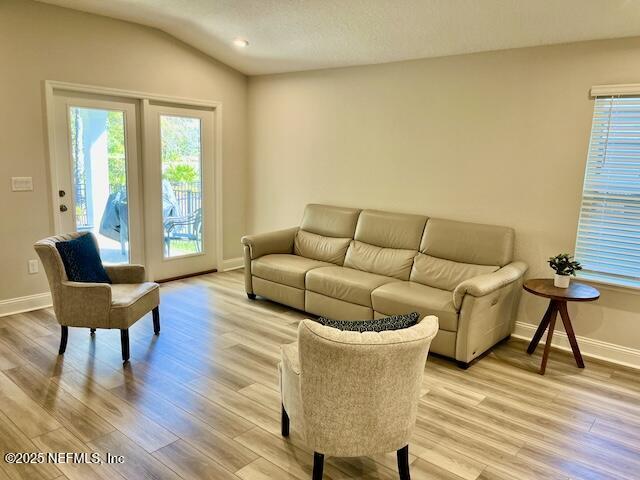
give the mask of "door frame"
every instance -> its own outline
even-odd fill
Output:
[[[218,271],[223,270],[223,185],[222,181],[223,169],[222,126],[222,102],[156,94],[144,92],[89,85],[49,80],[43,80],[46,136],[47,162],[49,180],[50,222],[50,231],[54,234],[62,233],[59,218],[55,209],[58,204],[57,189],[58,181],[56,167],[56,149],[54,129],[54,91],[61,91],[72,93],[80,93],[118,97],[132,98],[140,101],[139,132],[141,140],[141,147],[138,154],[142,162],[145,155],[144,145],[146,124],[145,120],[145,106],[152,102],[168,103],[177,106],[211,109],[213,113],[214,119],[214,130],[213,134],[214,148],[213,154],[214,192],[215,206],[214,210],[215,242],[215,261]],[[141,181],[144,186],[144,178],[140,177]]]

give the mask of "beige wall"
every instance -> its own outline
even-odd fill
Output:
[[[44,292],[48,290],[44,274],[27,275],[27,260],[36,257],[32,247],[33,241],[48,235],[51,208],[49,203],[42,84],[45,79],[95,85],[167,95],[214,100],[223,102],[224,212],[224,258],[240,257],[239,237],[245,232],[246,144],[246,97],[247,81],[245,76],[159,31],[129,23],[23,0],[1,0],[0,5],[0,175],[2,181],[0,188],[0,265],[4,273],[0,276],[0,300]],[[27,193],[11,193],[10,176],[33,176],[35,191]]]
[[[516,257],[530,263],[529,276],[551,276],[544,260],[554,253],[573,251],[593,104],[588,94],[593,84],[640,83],[640,38],[631,39],[514,50],[380,65],[257,77],[249,79],[249,156],[248,231],[257,232],[298,224],[305,203],[314,202],[412,212],[461,220],[514,226],[517,233]],[[640,295],[603,288],[599,304],[570,306],[577,334],[637,349],[640,344]],[[545,301],[524,294],[518,319],[536,324],[545,309]]]

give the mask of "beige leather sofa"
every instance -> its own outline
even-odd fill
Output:
[[[528,266],[513,259],[514,230],[506,227],[468,223],[416,215],[311,204],[306,207],[300,227],[243,237],[246,291],[250,299],[258,295],[300,310],[337,319],[371,319],[387,315],[417,311],[422,315],[436,315],[439,319],[439,331],[431,346],[431,351],[456,359],[463,367],[511,333],[521,292],[522,278]]]

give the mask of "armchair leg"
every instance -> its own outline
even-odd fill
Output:
[[[63,325],[62,327],[61,325],[61,339],[59,349],[59,355],[61,355],[65,353],[67,344],[68,336],[68,327]]]
[[[288,415],[283,404],[282,403],[281,412],[281,433],[283,437],[288,437],[290,433],[290,420]]]
[[[400,480],[410,480],[410,476],[409,461],[408,450],[409,448],[408,445],[398,450],[397,451],[397,459],[399,475]]]
[[[322,480],[323,475],[324,459],[324,455],[314,451],[314,460],[313,469],[312,480]]]
[[[130,356],[129,339],[129,334],[128,329],[121,329],[121,344],[123,364],[126,364],[129,360]]]
[[[152,311],[153,321],[154,334],[159,336],[160,330],[160,321],[159,306],[156,306]]]
[[[247,293],[247,297],[251,300],[255,300],[256,299],[256,295],[252,293]]]

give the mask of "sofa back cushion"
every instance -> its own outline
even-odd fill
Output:
[[[353,239],[360,211],[359,209],[339,207],[315,204],[310,204],[306,206],[300,227],[300,229],[318,235],[339,238],[346,238]]]
[[[363,210],[360,214],[354,236],[354,240],[350,245],[346,255],[344,265],[351,268],[405,280],[409,279],[413,259],[417,252],[427,218],[419,215],[402,214],[372,210]]]
[[[294,240],[294,254],[300,256],[316,260],[333,263],[339,265],[343,265],[346,253],[352,238],[337,238],[319,235],[303,230],[299,230]]]
[[[427,221],[420,247],[420,252],[426,255],[456,262],[479,265],[494,266],[503,266],[511,262],[513,257],[514,235],[514,229],[506,227],[470,223],[441,219],[431,218]]]
[[[361,242],[385,248],[390,248],[410,250],[418,250],[427,218],[426,216],[396,213],[373,210],[363,210],[359,216],[355,232],[354,239]]]
[[[384,248],[357,241],[352,241],[349,246],[344,262],[344,266],[355,269],[371,273],[397,278],[401,280],[408,280],[414,258],[417,252],[416,250],[409,250],[389,248]]]
[[[491,266],[463,263],[439,258],[419,253],[414,260],[410,276],[411,281],[420,283],[435,288],[452,291],[463,281],[477,276],[494,272],[500,268],[496,265]]]
[[[360,209],[347,208],[315,204],[308,204],[305,209],[300,228],[294,240],[294,254],[308,258],[343,265],[346,252],[350,242],[353,238]]]

